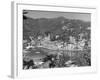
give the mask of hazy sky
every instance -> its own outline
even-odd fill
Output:
[[[25,14],[27,16],[33,18],[49,18],[62,17],[60,16],[65,17],[69,19],[78,19],[86,21],[91,21],[91,14],[87,13],[80,13],[66,12],[61,12],[47,11],[36,11],[32,10],[34,11],[28,10],[24,10],[28,12],[29,13]]]

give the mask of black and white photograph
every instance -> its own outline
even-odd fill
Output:
[[[91,14],[89,13],[75,12],[71,12],[53,11],[33,10],[27,10],[27,9],[22,11],[23,21],[23,27],[22,35],[23,33],[22,42],[23,47],[22,54],[22,60],[23,70],[34,69],[40,69],[57,68],[67,68],[65,69],[72,67],[84,67],[91,66]]]

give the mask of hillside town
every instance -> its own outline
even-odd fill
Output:
[[[60,41],[51,41],[50,38],[50,33],[49,35],[44,37],[44,39],[42,36],[38,36],[37,40],[34,39],[34,37],[30,37],[30,41],[31,40],[28,44],[27,41],[26,39],[26,42],[28,45],[27,44],[26,49],[37,47],[41,47],[53,50],[59,50],[57,49],[62,50],[74,50],[72,51],[79,50],[83,50],[87,47],[88,48],[92,47],[89,45],[91,45],[90,42],[91,44],[90,39],[88,42],[86,39],[82,39],[82,35],[81,34],[79,40],[77,43],[74,37],[70,36],[69,35],[69,39],[70,43],[69,44],[66,40],[66,42]],[[58,34],[57,36],[54,37],[59,38]],[[23,41],[24,43],[25,41],[25,40]]]
[[[27,16],[29,11],[30,12],[31,12],[34,17],[33,12],[35,11],[25,10],[23,12],[23,53],[22,51],[23,57],[23,69],[25,70],[30,69],[34,69],[55,68],[72,67],[76,67],[91,66],[91,21],[86,21],[79,19],[68,19],[67,16],[63,16],[64,12],[61,16],[50,18],[45,18],[47,17],[41,18],[36,18],[32,17],[32,18]],[[73,14],[66,13],[66,14],[73,15],[79,15],[78,13],[76,14],[73,13]],[[89,17],[89,14],[82,14],[84,15],[88,15]],[[46,12],[44,12],[40,13],[42,14]],[[61,15],[61,13],[57,13],[60,15]],[[47,11],[46,13],[49,14]]]

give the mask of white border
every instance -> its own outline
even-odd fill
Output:
[[[97,65],[96,62],[97,64],[96,59],[96,54],[97,56],[96,52],[95,35],[94,31],[95,33],[96,21],[96,8],[92,8],[80,7],[75,7],[61,6],[47,5],[49,6],[45,5],[39,5],[33,4],[35,5],[30,4],[20,3],[13,3],[14,5],[13,4],[14,10],[13,9],[14,13],[13,14],[14,18],[14,23],[13,21],[14,25],[13,23],[14,28],[13,31],[14,29],[13,33],[14,32],[13,36],[14,40],[13,39],[14,43],[13,41],[14,45],[12,46],[14,46],[14,50],[11,52],[13,52],[12,56],[13,54],[12,58],[13,60],[12,64],[13,63],[12,71],[12,75],[14,78],[21,77],[19,78],[23,77],[21,78],[26,77],[34,77],[47,76],[60,75],[64,75],[72,73],[77,73],[96,72],[97,67],[95,66]],[[29,10],[36,10],[49,11],[53,11],[68,12],[72,12],[87,13],[91,13],[91,41],[92,39],[91,46],[92,46],[91,51],[91,58],[92,64],[91,62],[91,67],[85,67],[65,68],[48,69],[43,69],[27,70],[23,70],[22,67],[22,39],[23,35],[22,37],[23,33],[22,34],[23,30],[23,24],[22,20],[23,22],[22,12],[23,8],[25,11],[26,9]]]

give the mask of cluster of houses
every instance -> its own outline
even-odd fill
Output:
[[[87,40],[86,39],[82,39],[82,36],[84,35],[80,34],[80,39],[77,43],[74,37],[73,36],[69,36],[69,39],[70,43],[67,43],[67,40],[66,42],[60,41],[51,41],[50,39],[50,35],[44,37],[44,38],[40,36],[39,35],[37,40],[32,39],[32,37],[30,37],[31,41],[31,43],[28,43],[30,44],[26,47],[27,49],[33,47],[33,48],[36,47],[41,47],[54,50],[83,50],[86,42],[87,42]],[[90,46],[90,42],[88,40],[88,45]],[[58,35],[55,37],[60,37]]]

